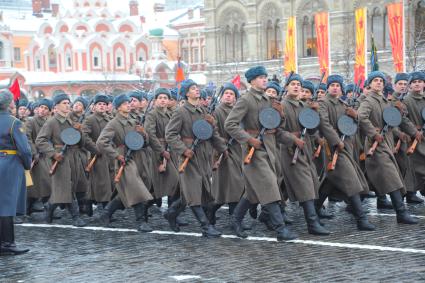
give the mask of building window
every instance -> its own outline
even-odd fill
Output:
[[[315,27],[314,16],[311,17],[311,19],[307,16],[305,16],[303,20],[302,29],[302,41],[303,53],[303,57],[312,57],[317,56],[317,41]]]
[[[123,68],[124,66],[123,67],[123,62],[124,54],[121,48],[118,48],[116,51],[116,67],[119,68]]]
[[[189,53],[187,48],[183,48],[182,51],[182,60],[185,62],[189,62]]]
[[[205,62],[205,48],[204,45],[201,49],[201,62]]]
[[[418,2],[415,13],[415,30],[414,41],[420,44],[420,45],[424,45],[425,41],[425,1],[423,0]]]
[[[21,61],[21,49],[18,47],[14,47],[14,61],[19,62]]]
[[[50,67],[56,67],[57,61],[56,51],[54,46],[53,44],[49,46],[48,50],[49,66]]]
[[[36,70],[41,70],[41,61],[39,57],[37,56],[35,60],[36,62],[35,66],[36,64]]]
[[[93,51],[93,68],[100,68],[101,66],[100,56],[101,56],[100,52],[98,48],[95,48]]]
[[[70,50],[68,49],[67,49],[65,57],[66,62],[64,63],[66,63],[66,67],[67,69],[71,69],[72,67],[72,54]]]
[[[192,63],[199,63],[199,48],[193,48],[192,51]]]

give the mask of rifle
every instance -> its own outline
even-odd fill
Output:
[[[294,71],[291,71],[287,79],[286,80],[285,84],[281,91],[281,93],[277,96],[277,100],[280,101],[281,101],[284,96],[286,95],[287,91],[287,86],[289,85],[290,79],[294,73]]]
[[[209,105],[207,109],[208,114],[212,114],[214,111],[216,107],[219,103],[223,94],[223,92],[224,86],[221,86],[218,92],[213,98]]]
[[[322,72],[322,75],[318,85],[317,86],[314,91],[314,93],[312,99],[313,101],[317,101],[318,97],[318,95],[317,95],[320,85],[321,84],[322,84],[324,77],[326,73],[324,72]],[[320,155],[321,149],[322,151],[322,146],[319,144],[316,150],[313,155],[313,159],[317,159]]]

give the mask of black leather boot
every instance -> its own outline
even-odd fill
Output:
[[[222,233],[215,229],[214,225],[212,225],[209,223],[205,213],[202,207],[200,206],[192,206],[190,207],[196,218],[201,225],[202,231],[203,236],[211,238],[215,238],[220,237]]]
[[[390,193],[391,200],[395,211],[396,211],[397,217],[397,221],[398,223],[409,224],[417,224],[418,220],[409,215],[403,202],[402,197],[400,190],[398,190]]]
[[[78,203],[76,199],[73,199],[71,203],[72,204],[68,204],[68,209],[72,217],[73,222],[73,226],[79,227],[83,227],[87,225],[87,223],[82,219],[80,217]]]
[[[53,222],[53,220],[54,212],[58,205],[56,204],[52,204],[49,202],[48,201],[45,205],[45,214],[46,212],[45,221],[49,224]]]
[[[393,205],[392,204],[387,198],[385,194],[383,195],[377,195],[377,208],[380,209],[393,209]]]
[[[177,218],[182,211],[184,210],[185,206],[182,199],[178,197],[178,199],[174,201],[164,214],[164,218],[168,221],[171,229],[175,232],[179,232],[180,230],[179,225],[177,222]]]
[[[0,254],[1,256],[6,255],[17,255],[25,253],[29,251],[29,249],[21,249],[16,246],[15,241],[14,228],[13,217],[9,216],[7,217],[0,217]]]
[[[328,235],[331,233],[321,225],[320,225],[318,216],[317,216],[313,200],[310,200],[300,203],[303,208],[304,212],[305,219],[307,223],[308,232],[311,234],[316,235]]]
[[[286,224],[291,225],[293,222],[293,220],[289,218],[288,213],[287,215],[285,208],[285,204],[284,206],[281,202],[280,205],[281,212],[284,220],[285,225]]]
[[[140,224],[138,228],[138,231],[143,232],[151,232],[154,230],[149,226],[148,221],[148,213],[147,211],[148,209],[146,205],[142,203],[140,203],[133,206],[133,207],[136,218],[136,222]]]
[[[277,239],[278,241],[287,240],[292,240],[297,238],[298,236],[296,233],[292,232],[285,226],[283,218],[279,204],[276,202],[268,204],[264,205],[264,206],[269,213],[269,218],[274,230],[276,231],[277,235]]]
[[[210,224],[215,225],[216,223],[216,213],[218,209],[223,205],[221,204],[209,203],[206,210],[206,214]]]
[[[258,204],[253,204],[249,209],[249,213],[251,217],[251,218],[256,219],[257,219],[258,215],[258,209],[257,211]]]
[[[123,209],[124,207],[120,199],[118,198],[114,198],[109,202],[101,212],[98,218],[97,218],[104,226],[108,226],[111,222],[111,218],[114,212],[119,209]]]
[[[353,212],[353,214],[357,220],[357,224],[358,230],[365,231],[371,231],[375,230],[375,226],[369,222],[368,218],[362,207],[360,196],[358,194],[349,198]]]
[[[273,231],[274,229],[272,222],[271,222],[269,213],[267,210],[266,206],[261,205],[261,211],[258,217],[258,220],[266,226],[266,227],[269,231]]]
[[[407,203],[416,204],[423,203],[424,201],[423,199],[417,196],[416,192],[407,192],[406,197],[406,201]]]
[[[231,217],[231,222],[232,228],[235,233],[238,237],[245,238],[249,237],[248,236],[244,231],[242,224],[243,220],[244,217],[247,212],[252,206],[250,202],[245,198],[242,197],[238,203],[235,208],[232,216]]]
[[[328,212],[323,205],[328,196],[323,190],[319,190],[319,198],[315,200],[314,201],[316,212],[319,218],[326,219],[331,219],[335,216],[334,215]]]

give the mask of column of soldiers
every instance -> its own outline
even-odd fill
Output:
[[[377,197],[377,207],[395,209],[398,223],[417,224],[418,220],[407,213],[403,198],[409,203],[422,203],[423,199],[417,196],[417,190],[424,194],[425,172],[425,146],[422,142],[425,107],[425,73],[397,74],[392,88],[384,74],[378,71],[370,73],[361,92],[359,85],[345,85],[342,76],[331,75],[317,86],[292,72],[282,87],[277,80],[269,80],[265,67],[257,66],[248,70],[244,75],[251,87],[242,95],[232,83],[225,83],[216,93],[201,89],[194,80],[183,81],[179,90],[158,88],[150,99],[147,93],[135,91],[113,97],[98,93],[90,102],[81,97],[71,102],[70,96],[64,93],[38,100],[29,108],[27,103],[20,103],[12,113],[23,123],[32,153],[31,173],[34,184],[28,189],[26,214],[44,210],[46,223],[51,223],[56,219],[55,212],[57,208],[68,209],[75,226],[84,226],[88,223],[79,215],[93,216],[93,206],[98,212],[94,220],[109,226],[115,211],[133,207],[138,229],[143,232],[152,231],[149,221],[149,208],[153,205],[161,206],[163,198],[167,197],[168,207],[163,216],[172,230],[177,232],[188,223],[179,216],[188,206],[198,221],[204,236],[219,237],[222,233],[215,227],[217,209],[228,204],[232,229],[237,236],[245,238],[250,227],[243,222],[246,213],[256,218],[258,203],[261,209],[258,220],[275,233],[278,240],[289,240],[298,237],[289,227],[292,222],[285,210],[287,201],[298,202],[303,209],[308,234],[326,235],[330,233],[319,218],[333,218],[324,208],[325,199],[346,201],[348,210],[354,215],[358,229],[369,231],[375,229],[362,206],[362,201],[374,191]],[[387,127],[383,112],[387,107],[394,107],[402,114],[399,126]],[[350,117],[358,129],[349,137],[338,126],[341,116]],[[312,110],[318,118],[316,127],[308,129],[301,123],[302,115]],[[261,120],[265,109],[275,115],[277,126],[269,128]]]

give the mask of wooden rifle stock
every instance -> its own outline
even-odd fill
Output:
[[[368,157],[373,156],[374,153],[378,145],[378,141],[375,141],[372,146],[369,150],[367,154]]]
[[[85,170],[87,173],[91,172],[92,169],[97,159],[97,155],[95,155],[90,161],[88,165],[86,166]]]
[[[295,165],[297,162],[298,157],[300,149],[297,145],[292,161],[291,160],[291,165]],[[304,140],[304,137],[306,133],[307,129],[305,128],[304,128],[301,134],[301,140]]]
[[[320,156],[320,152],[321,152],[322,147],[319,143],[319,145],[316,150],[313,156],[314,159],[316,159]]]
[[[55,161],[51,167],[49,173],[50,175],[54,175],[55,172],[59,163],[59,161],[55,160]]]
[[[187,156],[181,165],[180,165],[179,169],[179,173],[183,173],[185,171],[185,167],[186,168],[190,158],[188,157]]]
[[[393,152],[394,154],[398,154],[399,151],[401,146],[401,139],[398,139],[398,140]]]
[[[244,160],[244,164],[250,164],[251,162],[251,160],[255,151],[255,148],[253,147],[251,147],[247,155],[245,156]]]
[[[158,169],[160,173],[164,173],[166,171],[167,163],[167,159],[164,157],[161,164],[159,165]]]
[[[120,167],[117,174],[114,179],[114,182],[117,183],[119,182],[122,176],[124,170],[125,164],[124,162]]]
[[[412,144],[408,149],[406,153],[408,154],[406,155],[410,155],[413,154],[417,146],[418,142],[419,141],[415,138]]]

